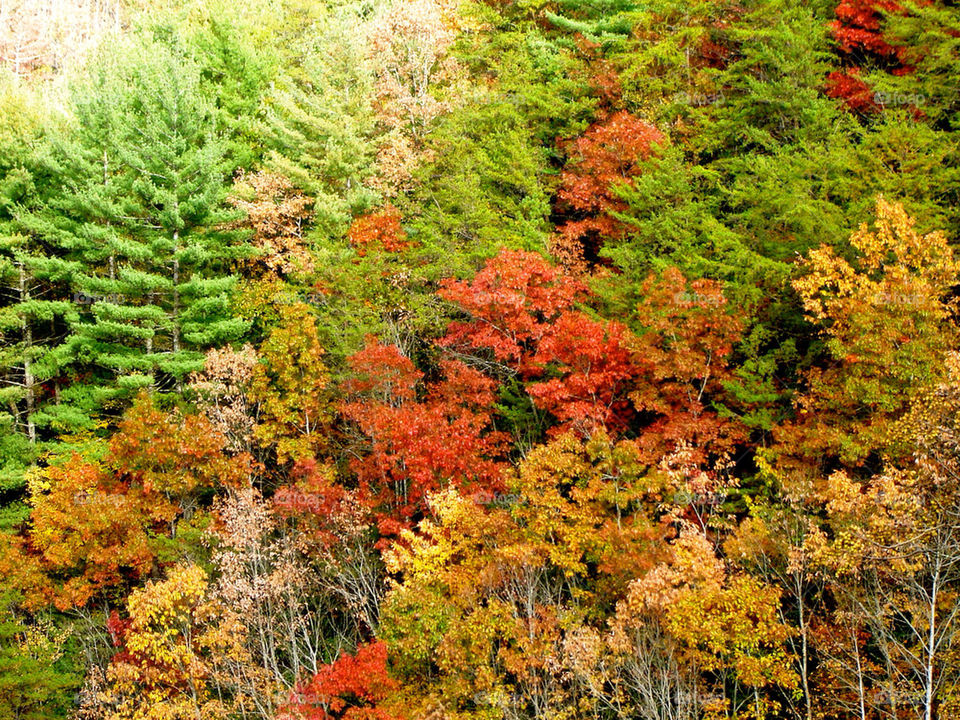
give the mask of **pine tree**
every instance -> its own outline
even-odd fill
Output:
[[[365,54],[363,21],[354,10],[345,9],[340,12],[332,12],[317,23],[317,30],[306,50],[304,60],[295,77],[285,78],[286,87],[278,94],[269,129],[273,150],[268,160],[271,166],[315,199],[316,225],[325,234],[337,236],[346,231],[352,217],[370,208],[378,195],[365,184],[372,174],[374,154],[373,76]]]
[[[232,262],[250,254],[241,232],[223,228],[236,214],[226,202],[228,166],[225,143],[216,135],[211,104],[201,92],[198,67],[175,46],[152,44],[142,48],[131,71],[121,119],[125,201],[129,209],[123,223],[143,253],[131,266],[118,271],[118,278],[152,306],[145,318],[155,325],[144,333],[146,356],[152,366],[179,382],[186,374],[202,368],[204,350],[239,338],[247,323],[229,315],[229,297],[237,277],[230,273]],[[130,318],[143,318],[128,299],[123,310],[103,312],[104,320],[124,323]]]
[[[238,338],[247,325],[229,314],[229,296],[235,280],[230,263],[248,252],[239,231],[223,229],[237,215],[226,202],[227,144],[218,136],[213,107],[201,88],[200,70],[175,39],[137,41],[98,59],[88,80],[73,89],[73,125],[59,134],[44,164],[59,186],[37,208],[17,214],[16,227],[50,247],[51,262],[69,262],[69,281],[76,310],[71,316],[71,334],[56,357],[71,368],[73,382],[61,394],[57,412],[75,423],[115,406],[141,388],[180,386],[185,375],[202,367],[203,351]]]

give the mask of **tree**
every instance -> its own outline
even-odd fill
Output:
[[[4,254],[0,267],[0,273],[6,284],[5,295],[13,301],[0,311],[0,328],[6,341],[0,361],[6,375],[3,396],[14,430],[24,434],[32,445],[36,443],[44,426],[55,424],[60,429],[66,429],[72,425],[63,421],[76,420],[75,414],[62,414],[57,407],[44,408],[51,394],[55,395],[59,385],[55,379],[70,359],[63,342],[68,325],[80,320],[76,304],[64,299],[78,265],[46,254],[43,247],[24,236],[16,235],[0,241],[0,249]]]
[[[373,205],[378,194],[370,188],[375,151],[372,141],[374,133],[373,92],[374,72],[365,56],[366,22],[358,8],[344,6],[341,10],[331,10],[313,24],[315,30],[307,47],[300,76],[285,78],[276,98],[276,110],[269,116],[272,151],[268,158],[268,165],[314,199],[313,210],[317,227],[328,237],[338,237],[346,230],[353,215],[365,212]]]
[[[376,641],[358,647],[354,655],[341,654],[335,661],[324,666],[307,681],[296,688],[291,697],[290,709],[291,717],[314,720],[392,720],[395,716],[377,707],[378,702],[386,698],[397,686],[387,673],[387,651],[384,643]]]
[[[442,344],[455,347],[466,345],[489,350],[495,361],[527,370],[528,359],[556,319],[586,293],[585,285],[553,267],[536,253],[503,250],[477,273],[471,282],[450,279],[443,282],[439,295],[444,299],[455,303],[469,315],[469,322],[457,321],[451,323]]]
[[[573,142],[569,151],[570,157],[562,175],[558,198],[566,205],[573,216],[560,227],[560,232],[569,238],[580,242],[588,260],[594,260],[606,237],[614,239],[621,238],[626,228],[614,217],[626,207],[616,193],[619,185],[629,185],[640,171],[640,162],[655,153],[655,147],[665,139],[659,130],[645,121],[622,110],[591,126],[584,135]]]
[[[862,483],[843,470],[833,473],[815,498],[826,507],[825,522],[807,538],[806,546],[814,562],[824,570],[837,605],[832,624],[822,637],[825,682],[831,689],[826,706],[893,717],[899,712],[913,712],[927,720],[954,712],[959,701],[955,689],[958,616],[955,597],[960,583],[960,518],[957,513],[957,446],[954,434],[958,419],[958,357],[952,352],[944,359],[946,377],[917,392],[904,416],[887,429],[911,449],[911,455],[900,462],[887,464],[880,473]]]
[[[258,422],[252,431],[261,444],[275,447],[278,462],[314,457],[326,444],[325,432],[331,420],[331,410],[326,391],[328,378],[315,321],[308,306],[302,303],[280,306],[278,323],[270,332],[260,349],[260,361],[253,366],[249,389],[249,398],[259,405]]]
[[[378,151],[376,184],[388,197],[409,186],[412,170],[419,163],[427,134],[431,131],[434,120],[451,107],[460,70],[457,61],[449,52],[459,30],[456,3],[445,0],[414,0],[410,2],[387,4],[368,28],[369,53],[374,66],[377,119],[383,130]],[[441,92],[447,92],[449,99],[442,97]]]
[[[535,404],[552,414],[560,423],[550,432],[562,432],[573,427],[587,436],[600,427],[621,431],[629,419],[631,410],[628,397],[640,368],[635,363],[629,345],[632,339],[625,326],[616,322],[597,323],[581,313],[565,312],[557,318],[528,362],[546,375],[560,376],[529,384],[528,391]]]
[[[252,245],[258,252],[252,263],[255,268],[265,268],[267,272],[283,275],[310,273],[313,268],[313,259],[304,244],[304,234],[312,216],[310,209],[311,199],[297,191],[289,180],[281,175],[265,171],[240,176],[235,183],[234,194],[227,200],[235,207],[245,213],[245,219],[238,222],[253,229]]]
[[[179,558],[198,539],[192,529],[202,496],[214,488],[239,485],[247,481],[251,471],[250,456],[225,454],[226,438],[214,429],[205,416],[163,412],[143,394],[123,418],[102,459],[84,457],[76,452],[38,472],[31,490],[29,531],[11,540],[10,558],[4,563],[4,576],[22,591],[31,608],[52,603],[63,609],[88,605],[91,599],[149,576],[160,563]]]
[[[191,375],[190,390],[197,394],[197,408],[227,440],[227,448],[234,452],[251,452],[258,407],[250,398],[250,386],[259,357],[251,345],[246,344],[239,351],[228,348],[207,351],[203,370]]]
[[[798,419],[782,427],[781,441],[791,444],[791,453],[819,461],[832,456],[853,467],[862,464],[871,452],[897,453],[889,441],[885,426],[903,413],[913,392],[941,375],[943,353],[955,344],[955,330],[950,323],[954,306],[947,298],[958,268],[944,234],[936,232],[921,236],[901,205],[880,198],[877,202],[875,231],[865,224],[850,237],[858,258],[852,263],[825,246],[809,254],[806,274],[794,282],[809,319],[821,326],[826,362],[806,372],[806,388],[797,401]]]
[[[791,666],[791,658],[783,646],[791,631],[778,618],[779,589],[764,585],[748,575],[728,572],[723,561],[717,558],[707,538],[695,531],[686,530],[672,544],[672,557],[632,583],[624,601],[618,605],[611,640],[612,647],[641,669],[645,659],[633,655],[644,650],[633,638],[642,638],[646,623],[659,624],[665,637],[672,639],[678,653],[676,686],[682,687],[685,674],[701,675],[699,681],[693,681],[695,698],[659,696],[680,717],[698,713],[748,713],[757,718],[769,717],[777,711],[776,698],[763,693],[764,688],[790,690],[797,682]],[[641,676],[638,684],[641,698],[651,711],[659,689]]]
[[[54,246],[60,256],[74,262],[71,286],[84,307],[65,346],[72,370],[93,375],[90,382],[74,384],[61,399],[88,416],[112,401],[128,398],[140,388],[182,383],[185,374],[202,366],[202,350],[236,339],[245,329],[244,321],[230,316],[228,304],[235,277],[230,274],[230,263],[248,253],[239,233],[222,228],[232,216],[221,181],[229,169],[224,145],[214,132],[210,103],[200,90],[199,70],[175,40],[126,44],[114,58],[101,57],[89,82],[76,89],[73,105],[77,131],[58,144],[48,163],[62,185],[37,210],[23,213],[16,219],[22,228]]]
[[[182,565],[171,569],[164,580],[151,582],[131,594],[127,600],[128,620],[114,616],[113,623],[120,651],[115,655],[108,669],[112,706],[109,717],[116,720],[164,717],[173,720],[227,718],[231,709],[229,700],[214,695],[211,681],[221,657],[243,662],[243,652],[240,645],[244,629],[239,617],[225,612],[207,597],[208,578],[206,572],[197,565]]]
[[[151,251],[140,279],[142,288],[160,296],[154,303],[164,310],[167,333],[162,346],[148,340],[146,351],[158,368],[180,383],[185,374],[203,367],[201,350],[237,339],[246,327],[242,319],[230,317],[228,301],[235,278],[229,274],[229,263],[249,253],[240,235],[222,230],[222,224],[233,216],[226,203],[223,176],[229,170],[224,148],[209,123],[210,106],[198,88],[197,68],[171,48],[160,46],[143,49],[150,55],[140,57],[129,78],[138,92],[129,98],[123,114],[124,164],[132,170],[130,189],[134,204],[132,234]]]
[[[6,717],[38,720],[67,712],[71,704],[70,691],[76,684],[72,673],[64,667],[64,647],[67,637],[66,630],[56,627],[45,617],[32,624],[25,624],[17,612],[18,599],[13,592],[5,589],[3,599],[3,614],[0,623],[0,710]]]
[[[424,509],[428,494],[449,484],[464,489],[495,491],[500,488],[505,436],[492,428],[493,381],[458,361],[441,361],[442,379],[425,385],[422,389],[423,400],[418,400],[419,388],[423,375],[396,348],[372,341],[349,360],[356,377],[349,383],[353,393],[340,407],[344,417],[355,422],[360,434],[360,447],[367,446],[350,464],[357,474],[362,492],[379,514],[381,533],[389,536],[410,525]]]
[[[633,362],[643,370],[629,397],[637,411],[650,418],[640,442],[655,451],[668,452],[685,445],[691,447],[704,464],[711,455],[715,460],[746,439],[743,426],[730,414],[728,388],[735,376],[730,360],[742,330],[742,321],[738,314],[728,310],[728,301],[719,282],[704,279],[689,281],[675,268],[667,268],[660,277],[650,275],[640,287],[641,300],[634,314],[640,335],[632,342]]]

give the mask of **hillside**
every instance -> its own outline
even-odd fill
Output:
[[[960,10],[953,1],[777,0],[0,0],[0,720],[958,720],[960,711],[960,280]]]

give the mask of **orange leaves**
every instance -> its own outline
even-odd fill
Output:
[[[390,204],[379,211],[356,218],[353,222],[348,233],[348,241],[358,250],[358,254],[364,255],[371,250],[378,250],[393,253],[402,252],[413,245],[406,238],[406,234],[401,224],[401,217],[399,211]]]
[[[40,588],[24,588],[30,598],[39,589],[45,602],[51,601],[61,608],[85,605],[92,596],[105,588],[124,584],[128,579],[144,576],[153,566],[155,551],[150,540],[150,530],[158,523],[167,522],[176,515],[176,509],[162,496],[149,496],[142,490],[120,482],[100,464],[75,455],[62,465],[48,467],[42,473],[50,490],[34,493],[31,531],[24,549],[29,553],[23,562],[35,563],[52,578],[51,584]]]
[[[346,387],[348,392],[367,396],[383,404],[398,405],[415,398],[415,388],[424,375],[415,368],[410,359],[403,355],[396,346],[381,343],[372,337],[368,337],[364,348],[347,359],[353,374]]]
[[[33,489],[32,527],[20,549],[56,582],[38,591],[61,608],[85,605],[94,595],[108,588],[122,586],[148,574],[156,567],[165,536],[175,532],[176,524],[187,510],[195,506],[198,494],[210,488],[240,485],[249,478],[252,463],[248,454],[230,455],[225,450],[226,441],[206,417],[159,410],[150,396],[141,395],[123,418],[104,461],[98,462],[75,455],[64,463],[43,468]]]
[[[299,193],[288,179],[280,175],[264,171],[242,175],[237,178],[233,195],[228,199],[232,205],[247,214],[243,223],[254,230],[253,245],[261,251],[255,262],[262,264],[269,271],[280,274],[307,273],[313,269],[313,259],[304,244],[304,228],[312,217],[312,199]]]
[[[177,411],[168,413],[155,406],[152,396],[142,394],[125,415],[110,443],[109,463],[122,476],[129,478],[142,487],[145,492],[165,493],[174,496],[185,496],[203,487],[212,487],[216,484],[237,485],[245,481],[251,471],[251,458],[245,453],[232,457],[225,452],[227,440],[204,415],[184,415]]]
[[[537,253],[503,250],[482,268],[470,282],[446,280],[438,294],[443,298],[454,303],[471,316],[471,322],[452,322],[442,344],[450,346],[466,345],[490,350],[499,362],[516,363],[532,350],[560,315],[586,294],[586,286],[551,266]]]
[[[687,442],[702,451],[701,458],[708,453],[722,453],[744,438],[744,430],[737,423],[722,418],[708,406],[710,401],[724,395],[724,384],[735,377],[729,361],[735,343],[739,341],[742,323],[738,316],[729,312],[720,284],[711,280],[688,281],[676,268],[667,268],[660,277],[650,276],[640,289],[644,299],[637,308],[637,319],[646,329],[634,342],[635,359],[645,370],[644,382],[638,384],[630,398],[639,412],[653,414],[654,419],[647,431],[643,444],[671,449],[678,442]]]
[[[445,378],[422,387],[422,400],[416,401],[422,375],[395,347],[383,345],[371,340],[365,349],[349,360],[359,377],[347,385],[354,390],[354,397],[340,406],[343,414],[355,423],[368,444],[368,451],[350,463],[373,505],[381,510],[381,532],[392,534],[410,522],[423,508],[427,493],[451,483],[459,487],[499,488],[505,436],[491,429],[491,413],[494,383],[480,373],[456,361],[442,363]]]
[[[586,434],[601,425],[621,426],[626,404],[626,383],[636,372],[625,344],[629,334],[622,324],[597,322],[572,309],[575,301],[586,295],[586,288],[581,282],[552,267],[537,254],[504,250],[478,273],[472,282],[448,281],[440,292],[441,296],[456,303],[471,316],[471,322],[453,322],[442,345],[489,350],[495,358],[528,380],[546,374],[560,376],[529,386],[529,392],[537,405],[553,413],[565,428],[575,426]]]
[[[396,683],[389,677],[387,669],[387,648],[383,642],[375,641],[360,646],[354,655],[342,654],[333,662],[324,666],[308,681],[298,686],[292,695],[290,704],[286,711],[292,717],[308,720],[392,720],[393,716],[375,706],[396,688]]]
[[[627,205],[616,196],[617,185],[629,185],[640,170],[639,163],[653,154],[653,146],[663,141],[664,136],[657,128],[625,111],[621,111],[592,126],[572,144],[568,164],[561,176],[561,186],[557,196],[581,218],[568,221],[561,228],[561,233],[570,238],[582,239],[591,234],[607,237],[621,237],[626,228],[614,216],[615,212],[623,211]]]

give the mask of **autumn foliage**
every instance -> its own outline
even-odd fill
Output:
[[[351,381],[352,397],[341,406],[342,413],[355,423],[360,435],[358,440],[369,449],[350,464],[358,477],[361,490],[380,515],[381,532],[393,534],[423,511],[428,494],[451,484],[467,492],[474,490],[495,491],[500,488],[506,437],[491,427],[494,382],[460,362],[447,360],[441,364],[442,379],[424,384],[422,374],[396,348],[372,341],[349,360],[355,376]]]
[[[885,0],[778,1],[251,0],[239,3],[96,0],[0,0],[0,720],[954,720],[960,717],[960,264],[955,254],[960,224],[960,20],[954,2]]]
[[[400,252],[410,247],[403,229],[399,212],[392,206],[387,205],[382,210],[359,217],[351,225],[348,235],[349,241],[358,251],[362,255],[375,250],[390,252]]]
[[[573,142],[569,150],[570,157],[562,175],[558,197],[569,209],[572,218],[560,227],[561,235],[585,243],[592,238],[595,245],[601,245],[604,238],[621,238],[627,228],[614,216],[618,212],[622,212],[627,205],[617,195],[618,186],[629,186],[640,171],[640,163],[656,152],[655,146],[664,140],[664,135],[655,127],[623,110],[595,124]]]
[[[307,681],[294,690],[288,708],[281,717],[302,718],[309,720],[392,720],[396,717],[377,707],[378,702],[383,701],[397,685],[387,674],[387,648],[383,642],[372,642],[359,647],[354,654],[343,654],[333,662],[324,666]]]

